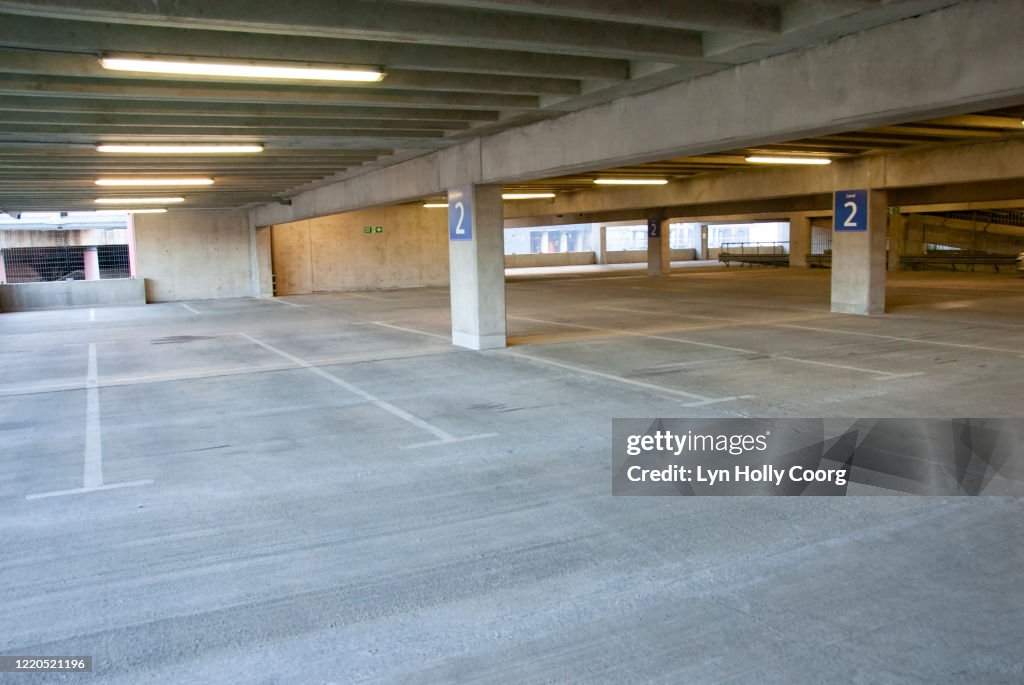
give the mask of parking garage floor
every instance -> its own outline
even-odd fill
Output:
[[[96,682],[394,683],[398,682],[931,683],[1020,683],[1024,678],[1024,501],[1006,498],[612,498],[609,436],[613,416],[1018,417],[1024,403],[1024,277],[985,274],[903,273],[890,275],[888,316],[863,318],[828,313],[828,271],[697,269],[658,280],[623,274],[508,282],[510,349],[479,353],[450,347],[447,291],[433,288],[0,315],[0,577],[0,655],[93,655]],[[20,674],[12,683],[52,682],[40,674]]]

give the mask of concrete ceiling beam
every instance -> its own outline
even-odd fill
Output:
[[[308,0],[292,5],[285,14],[277,0],[187,0],[143,6],[130,0],[30,0],[23,2],[0,2],[0,11],[43,17],[147,26],[295,36],[498,49],[568,55],[630,59],[658,59],[673,61],[703,58],[702,38],[697,32],[651,24],[618,23],[438,6],[422,6],[377,0]]]
[[[523,95],[397,91],[352,88],[336,89],[317,87],[246,86],[238,84],[223,84],[168,82],[141,80],[99,79],[0,73],[0,95],[42,95],[118,98],[137,100],[307,104],[318,103],[326,105],[368,105],[397,106],[413,108],[447,106],[491,110],[530,111],[540,107],[537,96]]]
[[[8,95],[0,100],[0,111],[105,113],[130,114],[159,114],[165,117],[185,116],[323,118],[341,119],[364,118],[387,119],[426,119],[477,122],[498,121],[499,111],[419,107],[415,108],[391,107],[269,104],[253,103],[216,103],[196,101],[150,101],[110,100],[100,97],[93,98],[79,97],[74,98]]]
[[[570,79],[545,78],[406,70],[396,70],[388,73],[384,83],[372,86],[373,90],[387,91],[406,89],[427,91],[554,95],[570,96],[579,94],[581,89],[579,81]],[[34,74],[101,79],[138,80],[141,74],[104,69],[95,55],[53,53],[14,48],[0,48],[0,72],[15,74]],[[251,79],[184,77],[179,75],[153,74],[144,76],[148,80],[181,83],[232,83],[253,85]],[[339,83],[328,86],[337,90],[356,87],[365,89],[367,84],[353,83]],[[284,80],[261,80],[260,84],[297,86],[296,82]],[[300,85],[318,85],[313,82]]]
[[[456,47],[447,39],[440,45],[376,42],[364,36],[357,40],[288,35],[286,29],[268,34],[241,29],[236,32],[204,30],[210,26],[198,25],[191,29],[157,26],[101,23],[92,12],[84,14],[95,21],[76,21],[58,11],[47,17],[0,15],[0,46],[98,54],[109,51],[158,55],[295,61],[380,66],[386,70],[402,69],[580,79],[626,80],[630,77],[628,60],[548,54],[497,49],[492,39],[481,40],[479,47]],[[251,3],[241,2],[196,2],[206,10],[230,6],[243,8]],[[53,5],[54,10],[65,10],[82,18],[80,3],[63,2]],[[293,16],[281,12],[280,3],[275,2],[273,11],[278,18]],[[492,36],[502,35],[505,26],[491,26]]]
[[[308,129],[312,131],[328,131],[358,129],[401,130],[423,130],[434,129],[442,131],[466,130],[471,125],[467,122],[421,119],[405,119],[391,120],[370,118],[364,119],[302,118],[272,117],[214,117],[210,116],[166,117],[161,114],[102,114],[31,112],[9,111],[0,109],[0,129],[7,124],[60,124],[82,126],[150,126],[156,129],[191,127],[205,129],[209,127],[228,127],[246,129]]]
[[[689,0],[683,3],[676,0],[604,0],[600,3],[589,0],[406,0],[417,4],[442,5],[453,7],[495,10],[555,17],[596,20],[623,23],[647,23],[670,28],[697,31],[724,31],[762,35],[773,35],[780,31],[782,12],[777,4],[753,2],[735,2],[728,0]]]

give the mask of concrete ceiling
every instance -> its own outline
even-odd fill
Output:
[[[952,0],[611,0],[313,0],[285,4],[263,0],[17,0],[0,2],[0,208],[11,211],[92,209],[94,197],[125,193],[95,188],[96,177],[199,173],[215,177],[216,185],[183,193],[190,208],[239,207],[286,198],[294,193],[504,129],[538,121],[885,24],[958,3]],[[388,76],[376,84],[316,86],[141,75],[103,70],[97,57],[108,52],[382,66]],[[801,150],[847,154],[950,137],[949,131],[990,136],[992,126],[939,120],[901,130],[880,130],[786,144]],[[266,152],[246,157],[114,157],[95,152],[96,142],[260,142]],[[694,158],[616,170],[623,173],[683,175],[733,166],[741,150],[703,159]],[[562,189],[591,182],[586,178],[550,180]]]

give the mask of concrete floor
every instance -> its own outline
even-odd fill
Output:
[[[864,318],[828,314],[828,271],[737,269],[691,270],[662,280],[626,275],[509,281],[510,350],[480,353],[449,346],[446,291],[428,289],[0,315],[0,535],[0,654],[93,655],[96,673],[88,683],[404,683],[1017,683],[1024,681],[1024,501],[1005,498],[613,498],[610,494],[611,418],[654,416],[1020,416],[1024,401],[1024,277],[971,274],[896,274],[889,281],[890,315]],[[85,678],[21,674],[10,682],[86,682]]]

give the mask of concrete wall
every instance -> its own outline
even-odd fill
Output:
[[[146,280],[147,301],[151,302],[242,297],[253,296],[250,234],[247,215],[240,211],[174,211],[163,214],[140,214],[133,217],[136,246],[138,276]]]
[[[37,247],[62,247],[67,245],[78,246],[127,244],[128,236],[127,229],[58,230],[55,226],[55,230],[0,230],[0,248]]]
[[[146,304],[145,287],[141,279],[107,279],[91,281],[57,281],[0,285],[0,311],[7,312],[101,306],[136,305]]]
[[[353,212],[274,226],[272,230],[272,256],[278,295],[302,294],[314,292],[447,285],[449,276],[448,255],[447,212],[418,205],[402,205]],[[365,226],[382,227],[382,232],[364,233]]]
[[[567,253],[514,254],[505,255],[505,268],[520,268],[586,265],[596,263],[596,252],[569,252]]]
[[[646,263],[648,258],[646,250],[621,250],[619,251],[608,251],[605,255],[605,264],[611,264],[636,263]],[[696,259],[696,251],[692,248],[685,248],[681,249],[672,249],[671,261],[690,261]]]

